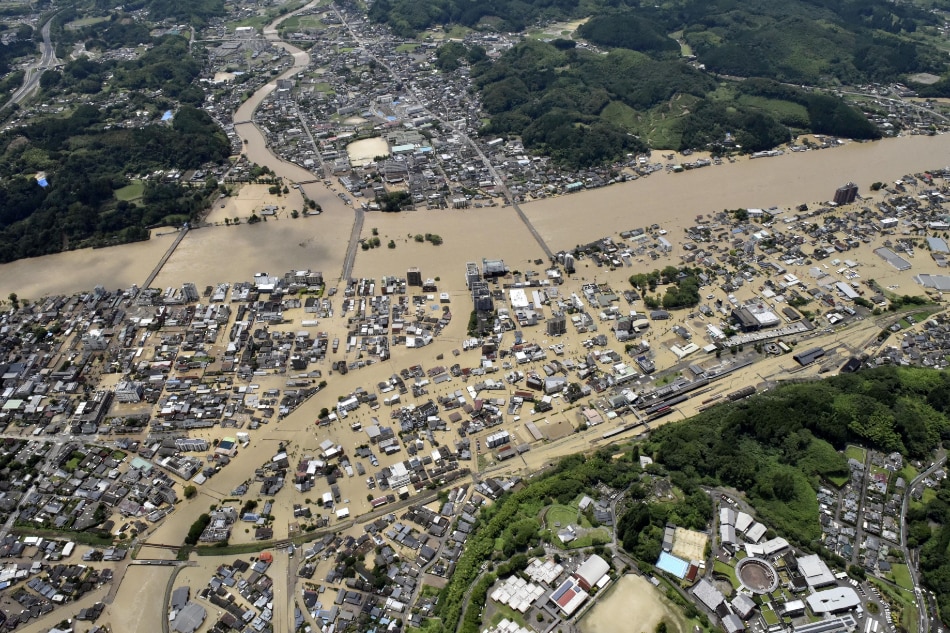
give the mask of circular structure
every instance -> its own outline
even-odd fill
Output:
[[[770,593],[776,590],[778,586],[779,578],[777,571],[767,560],[752,557],[740,560],[737,564],[735,569],[736,575],[743,587],[756,594],[763,594]]]

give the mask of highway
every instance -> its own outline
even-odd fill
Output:
[[[50,38],[50,30],[52,21],[56,15],[50,17],[41,29],[42,40],[41,45],[41,55],[39,59],[26,68],[23,85],[15,91],[4,107],[8,107],[19,103],[32,94],[39,88],[39,79],[46,70],[57,66],[61,63],[55,54],[55,49]]]

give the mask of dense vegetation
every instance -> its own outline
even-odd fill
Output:
[[[608,56],[575,48],[574,41],[524,42],[503,54],[494,64],[480,51],[452,42],[438,50],[436,65],[447,73],[468,62],[490,119],[484,134],[520,136],[529,150],[550,155],[560,164],[577,169],[606,162],[645,148],[761,151],[788,141],[792,132],[814,132],[864,140],[881,136],[865,116],[833,95],[807,92],[790,86],[807,84],[827,87],[868,82],[907,81],[908,75],[921,72],[943,73],[947,65],[933,46],[925,46],[915,34],[920,27],[938,27],[939,17],[910,3],[896,4],[882,0],[794,0],[778,3],[767,0],[679,0],[661,6],[636,0],[526,0],[471,3],[458,0],[381,0],[370,7],[370,18],[390,25],[400,35],[410,36],[432,26],[456,23],[475,28],[517,31],[532,23],[589,16],[575,35],[609,51]],[[950,96],[950,79],[919,89],[924,96]],[[773,84],[744,87],[736,78],[761,78]],[[673,35],[682,41],[684,55],[694,54],[697,64],[688,63]]]
[[[888,452],[895,451],[914,458],[924,458],[950,436],[950,378],[941,372],[887,367],[853,374],[844,374],[818,382],[786,384],[754,398],[708,410],[685,423],[663,426],[651,439],[648,447],[673,474],[675,481],[731,486],[746,492],[754,506],[778,532],[807,546],[820,536],[817,501],[813,492],[820,480],[847,474],[844,456],[836,452],[851,441]]]
[[[481,630],[480,605],[475,599],[478,590],[466,595],[479,576],[483,562],[490,561],[501,563],[495,570],[500,576],[512,572],[520,560],[528,561],[517,554],[526,552],[539,541],[539,523],[537,518],[543,507],[555,502],[566,504],[582,493],[601,483],[617,489],[624,489],[640,477],[639,465],[631,460],[613,460],[611,449],[605,449],[587,457],[576,455],[565,458],[555,467],[542,476],[529,481],[525,487],[482,510],[475,533],[468,541],[449,582],[441,592],[435,613],[442,620],[442,631],[456,631],[464,609],[465,618],[460,629],[462,633],[476,633]]]
[[[449,72],[470,59],[472,80],[481,93],[482,105],[492,118],[482,131],[484,135],[520,135],[527,149],[550,156],[557,162],[577,169],[622,158],[627,153],[644,151],[651,137],[651,126],[661,119],[670,136],[661,148],[700,148],[723,152],[732,143],[748,153],[772,148],[790,139],[790,128],[864,139],[881,136],[864,115],[834,96],[811,92],[765,80],[749,80],[725,89],[712,77],[676,59],[657,59],[632,50],[616,49],[603,55],[555,42],[549,43],[527,40],[510,49],[494,62],[484,57],[484,51],[471,50],[458,43],[447,44],[437,51],[437,64]]]
[[[0,75],[4,75],[12,70],[12,62],[17,58],[33,54],[37,51],[37,46],[33,38],[33,29],[28,25],[20,25],[16,30],[16,35],[13,40],[6,44],[0,43]],[[0,25],[0,32],[8,31],[10,27],[6,25]]]
[[[642,293],[647,307],[656,308],[676,309],[695,306],[699,303],[701,282],[698,276],[702,270],[687,267],[679,268],[672,266],[668,266],[661,270],[655,270],[649,273],[639,273],[632,275],[629,279],[630,284]],[[655,291],[660,284],[666,285],[663,297],[647,295]]]
[[[679,54],[679,44],[668,36],[665,29],[657,23],[644,17],[641,12],[627,9],[623,11],[609,11],[594,16],[579,28],[576,34],[597,45],[609,47],[617,47],[649,53],[670,53]]]
[[[907,514],[908,544],[912,547],[921,547],[919,560],[922,579],[937,595],[938,606],[941,614],[950,614],[950,555],[947,550],[950,546],[950,483],[945,479],[940,485],[933,498],[926,503],[912,504]]]
[[[70,61],[60,70],[49,70],[41,76],[41,86],[47,94],[99,94],[106,85],[115,90],[161,90],[162,95],[169,99],[198,106],[205,100],[203,91],[193,84],[200,71],[200,63],[189,53],[187,41],[180,36],[165,36],[155,41],[152,47],[135,60],[116,62],[95,62],[83,56]]]
[[[369,15],[372,20],[389,24],[396,34],[405,37],[413,37],[419,32],[432,26],[456,23],[471,27],[484,24],[501,31],[521,31],[529,23],[538,19],[556,20],[580,15],[585,12],[579,8],[581,4],[578,0],[521,0],[514,2],[507,0],[487,0],[480,2],[468,2],[464,0],[375,0],[370,8]]]
[[[177,0],[133,0],[123,5],[126,10],[131,11],[146,9],[150,19],[157,21],[168,21],[172,23],[184,23],[198,27],[203,27],[211,18],[225,16],[224,0],[191,0],[184,2]],[[98,5],[102,8],[110,8],[116,5],[105,0],[97,0]]]
[[[109,106],[79,105],[71,114],[40,119],[0,135],[0,262],[87,246],[96,246],[147,239],[147,227],[165,223],[175,225],[189,220],[206,207],[216,182],[182,184],[179,179],[152,175],[170,170],[179,173],[228,158],[230,141],[206,112],[199,109],[205,95],[194,83],[201,65],[189,52],[186,39],[174,35],[151,39],[146,28],[122,17],[75,29],[63,29],[64,22],[57,20],[55,27],[92,47],[110,48],[145,41],[151,47],[135,60],[94,62],[85,57],[70,60],[60,69],[46,71],[39,80],[43,98],[74,98],[78,95],[98,95],[107,90],[120,98],[110,99]],[[144,181],[116,196],[115,192],[128,186],[136,175]],[[35,176],[43,171],[49,186],[40,187]],[[163,112],[174,111],[171,123],[159,122]],[[61,18],[72,20],[78,16],[68,9]]]
[[[93,106],[82,105],[66,118],[49,118],[0,135],[0,172],[6,176],[0,181],[0,262],[57,252],[64,249],[148,238],[145,227],[164,222],[177,223],[186,221],[203,208],[216,183],[195,187],[149,180],[139,201],[117,200],[114,191],[129,184],[128,174],[149,174],[159,169],[193,169],[209,161],[225,160],[230,148],[227,138],[206,113],[189,106],[180,107],[170,125],[157,123],[137,128],[114,127],[104,124],[105,114]],[[50,186],[40,188],[34,175],[44,170]]]
[[[594,16],[578,33],[598,45],[661,53],[676,51],[677,46],[666,34],[680,32],[700,61],[715,72],[746,77],[755,76],[797,83],[892,81],[904,74],[925,71],[941,72],[944,66],[938,52],[909,38],[919,27],[939,25],[940,17],[910,3],[894,3],[883,0],[789,0],[781,3],[768,0],[680,0],[661,5],[635,0],[520,0],[516,2],[501,0],[474,3],[461,0],[384,0],[372,3],[370,18],[390,25],[398,35],[410,36],[435,25],[457,23],[468,27],[518,31],[535,22]]]

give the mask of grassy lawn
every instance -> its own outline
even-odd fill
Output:
[[[892,586],[877,579],[869,577],[869,580],[876,586],[891,605],[892,609],[892,614],[895,618],[895,623],[906,630],[913,632],[917,630],[916,626],[918,621],[917,616],[917,610],[913,593],[897,589]]]
[[[64,26],[65,29],[70,30],[78,29],[84,27],[107,21],[111,18],[107,16],[102,16],[100,17],[88,17],[71,21]]]
[[[935,490],[930,488],[924,487],[923,489],[921,501],[916,501],[912,500],[910,504],[910,508],[920,508],[926,505],[935,498],[937,494]]]
[[[850,477],[846,475],[842,475],[838,476],[826,476],[827,480],[837,488],[843,487],[850,479]]]
[[[693,52],[691,46],[683,40],[684,41],[680,41],[683,36],[683,31],[679,30],[668,34],[668,38],[678,41],[680,46],[681,56],[687,57],[693,55]]]
[[[898,471],[898,475],[904,479],[907,485],[909,485],[913,479],[914,479],[918,476],[919,472],[913,465],[909,463],[905,463],[901,471]]]
[[[866,450],[861,447],[853,445],[848,445],[845,450],[845,457],[849,459],[854,459],[864,464],[866,457]]]
[[[407,627],[407,633],[440,633],[442,630],[442,624],[440,618],[427,618],[422,627],[417,628],[413,627]]]
[[[142,197],[144,190],[144,182],[140,180],[136,180],[127,185],[115,191],[114,194],[117,200],[124,201],[132,201],[140,199]]]
[[[560,545],[566,549],[575,549],[589,547],[593,546],[596,541],[603,544],[611,542],[611,538],[609,532],[604,528],[598,528],[590,531],[565,545]],[[555,538],[555,543],[560,544],[560,540]]]
[[[507,605],[492,601],[489,598],[490,607],[494,612],[489,621],[490,626],[495,626],[504,619],[517,623],[519,626],[526,627],[526,624],[523,615],[519,612],[511,608]]]
[[[892,580],[900,587],[910,592],[913,592],[913,585],[910,573],[906,564],[894,564],[890,575]]]
[[[334,90],[331,84],[324,82],[314,83],[314,89],[322,93],[334,93]]]
[[[291,29],[303,28],[304,29],[322,29],[326,26],[318,16],[309,15],[307,16],[296,16],[292,17],[282,23],[282,28]]]
[[[769,626],[774,625],[779,623],[779,618],[776,613],[772,610],[762,606],[761,612],[764,620]]]
[[[549,528],[555,528],[556,524],[559,524],[561,528],[565,527],[570,524],[575,524],[578,520],[579,513],[577,508],[556,504],[549,507],[545,515],[545,522]]]
[[[398,53],[410,53],[414,51],[420,44],[413,42],[403,44],[400,45],[394,50]]]
[[[716,560],[714,564],[714,572],[719,573],[727,577],[734,588],[738,588],[739,584],[734,567],[719,560]]]
[[[793,121],[800,121],[804,122],[808,121],[808,114],[807,109],[803,105],[786,101],[750,95],[741,95],[738,100],[741,104],[760,109],[768,112],[774,115],[780,120],[787,124]]]

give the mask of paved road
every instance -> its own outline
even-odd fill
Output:
[[[10,106],[19,103],[38,89],[40,78],[45,71],[60,64],[60,60],[55,56],[55,49],[50,38],[50,29],[54,14],[41,28],[41,58],[26,68],[23,85],[15,91],[4,107]]]

